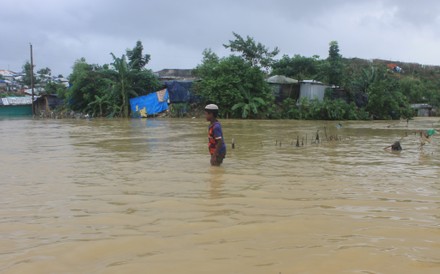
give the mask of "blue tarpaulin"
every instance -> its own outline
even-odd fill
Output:
[[[145,96],[138,97],[130,99],[131,112],[133,117],[146,117],[150,115],[155,115],[163,112],[168,110],[168,103],[169,97],[167,89],[149,94]]]
[[[164,83],[169,93],[170,102],[173,103],[180,103],[189,102],[191,99],[191,90],[193,83],[192,81],[168,81]]]

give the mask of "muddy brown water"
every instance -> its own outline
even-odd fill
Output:
[[[440,135],[420,151],[418,138],[412,132],[417,129],[440,128],[439,117],[405,122],[342,122],[342,128],[336,129],[337,122],[271,121],[223,121],[225,137],[228,143],[228,155],[222,168],[210,168],[207,153],[207,123],[202,120],[0,120],[0,273],[302,273],[440,273]],[[324,140],[324,126],[328,135],[339,135],[343,141],[310,145],[317,129]],[[407,135],[401,142],[404,149],[400,154],[386,152],[382,148]],[[295,147],[297,136],[305,139],[307,134],[307,145]],[[234,137],[236,141],[236,150],[230,150],[230,141]]]

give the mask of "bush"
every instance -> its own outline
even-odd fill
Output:
[[[342,100],[326,100],[322,101],[314,100],[309,100],[306,98],[301,98],[298,103],[291,99],[286,99],[280,104],[271,106],[270,111],[269,119],[288,119],[311,120],[369,120],[371,115],[363,108],[358,108],[353,102],[349,104]]]
[[[248,62],[237,56],[232,55],[224,58],[220,58],[210,51],[205,51],[203,61],[195,70],[195,74],[202,79],[195,84],[195,91],[197,95],[202,97],[205,103],[214,103],[218,105],[220,109],[220,116],[228,118],[265,118],[267,113],[267,105],[274,101],[269,85],[265,82],[265,74],[257,67],[253,66]]]
[[[170,105],[170,116],[174,118],[181,118],[186,117],[189,109],[189,104],[187,103],[178,103]]]
[[[397,81],[390,79],[380,81],[376,82],[369,87],[368,90],[369,101],[367,106],[367,110],[372,114],[375,119],[391,119],[396,120],[402,118],[412,118],[413,112],[409,104],[408,100],[406,96],[402,94],[401,90],[401,86]]]

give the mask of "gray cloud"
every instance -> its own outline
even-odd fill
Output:
[[[210,48],[222,55],[228,54],[221,45],[232,38],[232,31],[251,36],[271,47],[279,46],[283,54],[298,54],[327,56],[328,41],[339,40],[342,55],[349,57],[382,58],[431,64],[440,64],[440,57],[435,53],[440,46],[440,2],[432,0],[419,1],[403,0],[380,0],[362,1],[340,0],[326,1],[322,0],[294,1],[283,0],[267,1],[234,1],[230,0],[204,1],[199,0],[175,1],[131,0],[123,1],[85,0],[67,1],[45,0],[22,0],[3,3],[0,12],[0,38],[0,67],[18,70],[28,57],[28,43],[32,42],[35,49],[35,60],[37,67],[50,66],[55,73],[69,74],[75,60],[83,56],[90,62],[105,64],[111,61],[110,52],[121,55],[126,48],[133,46],[138,39],[142,40],[145,48],[152,56],[150,67],[154,70],[165,68],[183,68],[194,67],[199,63],[203,49]]]

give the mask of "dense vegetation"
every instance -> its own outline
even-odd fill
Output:
[[[201,104],[194,107],[200,107],[207,103],[217,103],[223,118],[288,119],[323,119],[332,120],[355,119],[390,119],[411,118],[414,112],[409,105],[415,103],[427,103],[440,108],[440,67],[395,62],[390,66],[391,62],[382,60],[347,59],[341,55],[338,43],[334,41],[330,42],[328,57],[324,59],[318,56],[309,57],[298,55],[289,56],[285,55],[278,59],[279,48],[271,49],[256,41],[251,37],[243,37],[234,33],[234,39],[223,46],[231,51],[230,56],[220,57],[209,49],[205,50],[201,62],[195,69],[195,73],[199,80],[195,83],[193,92],[203,99]],[[75,62],[72,73],[69,77],[70,89],[54,83],[47,83],[45,88],[47,93],[57,94],[65,100],[67,109],[104,117],[129,117],[129,98],[147,94],[161,87],[160,81],[147,67],[151,56],[143,53],[143,44],[138,41],[135,46],[120,57],[111,54],[112,63],[103,65],[90,64],[83,58]],[[313,79],[335,87],[327,90],[324,101],[302,99],[298,101],[290,99],[276,102],[271,88],[265,80],[272,75],[284,75],[298,80]],[[51,73],[49,68],[40,71],[36,81],[46,74]],[[393,70],[392,66],[399,66],[402,70],[398,72]],[[182,117],[182,110],[176,104],[176,109]],[[30,81],[30,74],[26,74],[25,81]],[[29,64],[25,64],[25,71],[28,71]],[[344,95],[340,98],[341,91]]]
[[[72,73],[69,78],[71,86],[63,96],[67,101],[68,107],[73,110],[90,113],[97,116],[124,117],[129,117],[129,98],[144,95],[160,87],[159,81],[152,71],[145,68],[150,59],[150,54],[143,55],[143,44],[139,40],[133,49],[127,50],[127,54],[120,57],[111,54],[114,62],[102,66],[90,64],[83,58],[75,62]]]
[[[234,32],[235,40],[224,46],[231,50],[232,54],[228,57],[220,58],[210,50],[205,50],[201,64],[196,69],[196,74],[202,79],[196,86],[196,91],[208,102],[215,102],[219,104],[225,117],[248,118],[305,119],[327,119],[331,120],[352,119],[390,119],[411,118],[414,113],[410,107],[410,103],[428,103],[436,107],[440,107],[440,69],[435,67],[427,67],[411,64],[397,63],[403,70],[399,73],[387,68],[390,62],[378,60],[368,61],[357,59],[344,59],[340,53],[339,44],[335,41],[330,42],[328,58],[322,59],[318,56],[307,57],[298,55],[290,56],[284,55],[278,60],[274,59],[278,53],[278,49],[270,50],[250,37],[244,38]],[[331,88],[322,103],[316,100],[302,100],[298,102],[288,99],[280,103],[275,104],[268,84],[263,80],[271,75],[283,75],[299,80],[312,79],[327,83],[345,94],[344,99],[334,98]]]
[[[101,117],[129,117],[129,99],[133,97],[147,94],[158,89],[161,85],[159,81],[152,71],[146,68],[146,66],[150,60],[150,55],[143,53],[143,45],[139,40],[133,48],[127,50],[125,54],[120,57],[110,54],[113,60],[110,64],[99,65],[95,64],[90,64],[83,58],[76,61],[73,66],[73,70],[69,78],[70,87],[68,88],[61,84],[48,81],[44,82],[43,86],[46,94],[56,94],[65,101],[65,109]],[[37,72],[37,77],[33,78],[36,84],[41,84],[44,75],[50,75],[50,68],[45,68]],[[30,86],[30,63],[25,63],[24,68],[26,74],[23,78],[24,84]]]

